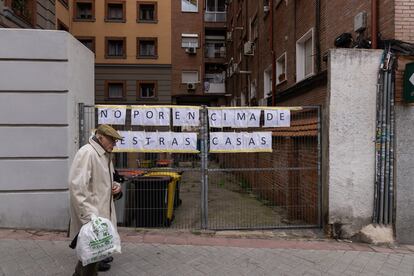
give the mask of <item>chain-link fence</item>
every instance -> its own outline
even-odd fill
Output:
[[[276,228],[319,227],[321,210],[320,200],[321,192],[320,173],[321,157],[320,151],[321,147],[320,133],[321,119],[319,107],[303,107],[290,109],[290,127],[267,128],[272,134],[272,152],[214,153],[209,152],[209,136],[215,132],[234,132],[232,128],[208,128],[208,109],[203,107],[200,111],[201,126],[197,127],[174,127],[132,126],[129,120],[130,110],[127,111],[126,124],[121,126],[114,126],[117,130],[190,132],[197,133],[197,148],[201,153],[139,152],[130,152],[114,153],[114,163],[119,173],[128,180],[122,184],[124,197],[116,203],[118,221],[120,225],[128,227],[166,227],[178,229],[257,229]],[[86,142],[96,124],[96,111],[94,106],[80,106],[80,141]],[[236,131],[263,131],[262,128],[245,128]]]

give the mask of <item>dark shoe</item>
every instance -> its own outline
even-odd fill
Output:
[[[102,260],[102,262],[107,263],[109,263],[113,261],[113,257],[111,256],[109,257],[108,257]]]
[[[111,267],[111,265],[102,261],[101,260],[98,264],[98,271],[108,271]]]

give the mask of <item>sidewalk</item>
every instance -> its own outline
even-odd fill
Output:
[[[275,239],[266,237],[260,238],[233,237],[202,233],[197,235],[186,232],[139,232],[121,229],[120,234],[123,242],[122,255],[116,255],[111,270],[99,275],[246,275],[414,275],[414,246],[405,245],[386,247],[363,244],[339,242],[330,240]],[[72,275],[77,260],[74,251],[68,247],[69,240],[64,233],[56,232],[13,230],[0,229],[0,275]]]

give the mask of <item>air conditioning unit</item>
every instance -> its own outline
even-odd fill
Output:
[[[188,91],[192,91],[196,90],[196,83],[187,83],[187,89]]]
[[[228,41],[232,41],[232,31],[228,31],[226,36],[226,40]]]
[[[250,41],[247,41],[244,45],[244,55],[254,55],[254,42]]]
[[[268,5],[265,5],[264,7],[263,5],[263,9],[265,14],[269,12],[270,11],[270,7]]]
[[[187,47],[185,51],[187,52],[185,53],[192,54],[196,54],[196,47]]]

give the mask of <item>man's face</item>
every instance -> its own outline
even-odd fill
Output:
[[[116,145],[116,141],[112,137],[104,135],[103,134],[100,138],[100,141],[102,145],[106,152],[112,152],[115,145]]]

